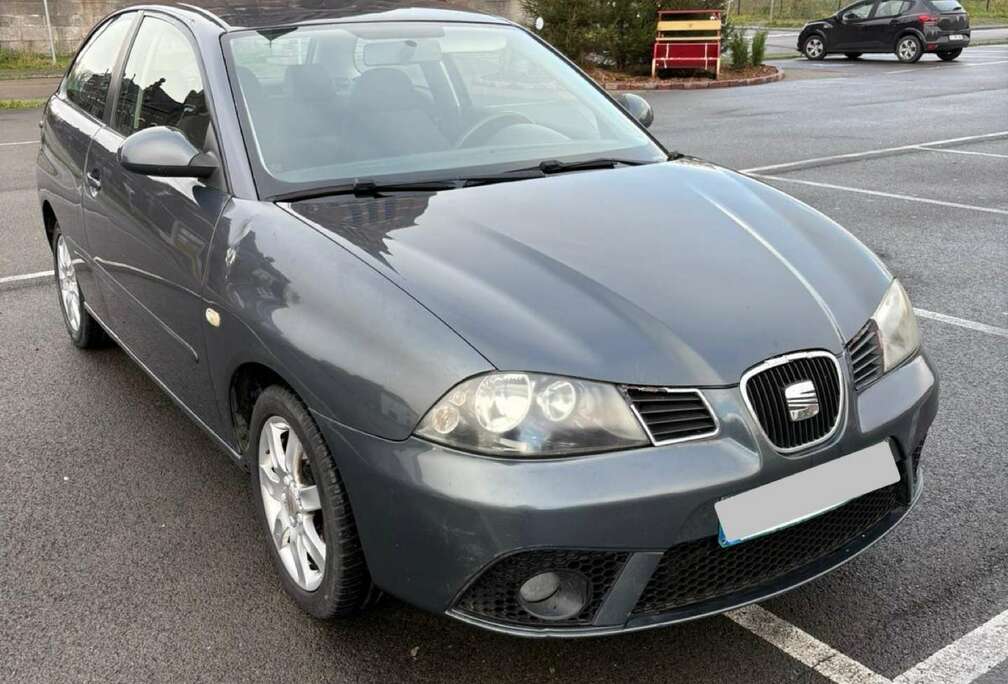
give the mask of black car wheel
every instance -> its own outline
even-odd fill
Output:
[[[351,615],[364,607],[374,592],[344,485],[323,437],[304,404],[287,388],[273,385],[261,393],[253,409],[249,444],[246,455],[257,516],[270,538],[270,554],[285,590],[303,610],[321,620]]]
[[[806,39],[802,46],[802,51],[808,60],[822,60],[826,55],[825,43],[821,35],[815,34]]]
[[[858,52],[848,52],[844,55],[849,59],[854,60],[859,59],[862,55],[864,53]]]
[[[946,50],[941,50],[937,51],[937,54],[941,60],[946,61],[952,61],[956,59],[962,52],[962,48],[956,48],[958,49]]]
[[[107,342],[105,332],[84,306],[85,301],[76,277],[76,269],[68,243],[62,234],[58,222],[53,229],[52,247],[54,263],[54,271],[58,289],[60,308],[67,331],[74,345],[80,348],[92,348],[101,346]]]
[[[916,36],[908,35],[899,39],[896,48],[895,53],[900,62],[909,63],[913,63],[919,60],[922,53],[922,45],[920,40]]]

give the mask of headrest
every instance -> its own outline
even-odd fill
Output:
[[[417,93],[412,82],[406,74],[396,69],[390,68],[376,68],[364,72],[354,83],[352,93],[354,106],[368,109],[393,110],[415,109],[419,107]]]

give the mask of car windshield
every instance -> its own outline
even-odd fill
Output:
[[[237,101],[244,114],[245,139],[261,196],[267,197],[360,179],[431,180],[510,171],[547,160],[576,161],[605,157],[636,162],[660,161],[668,156],[640,127],[591,83],[550,50],[518,27],[488,24],[407,22],[337,24],[229,33],[224,43]]]

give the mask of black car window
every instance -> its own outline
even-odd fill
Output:
[[[841,11],[841,16],[845,19],[850,19],[859,20],[866,19],[869,15],[874,4],[873,0],[868,0],[870,1],[855,4],[848,7]]]
[[[99,28],[79,53],[65,81],[65,94],[68,99],[82,109],[99,119],[104,119],[106,102],[113,69],[121,47],[129,31],[134,17],[133,12],[116,17]]]
[[[961,3],[956,0],[931,0],[931,4],[938,12],[947,12],[962,11]]]
[[[904,0],[882,0],[878,5],[874,17],[879,18],[890,17],[897,16],[902,13],[909,4]]]
[[[167,21],[152,17],[145,17],[135,39],[125,66],[116,109],[114,128],[127,136],[139,130],[154,126],[168,126],[181,130],[198,149],[204,149],[210,117],[206,102],[204,86],[195,52],[186,37],[180,30]]]

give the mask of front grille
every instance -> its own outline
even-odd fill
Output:
[[[457,610],[491,621],[522,625],[560,627],[590,625],[609,590],[628,557],[629,553],[567,550],[533,550],[507,556],[491,566],[464,593],[456,606]],[[534,575],[551,570],[574,570],[588,579],[588,600],[580,613],[571,619],[560,621],[544,620],[526,612],[519,603],[519,589],[524,582]]]
[[[773,360],[747,373],[743,382],[744,390],[750,408],[755,415],[768,439],[780,451],[795,451],[823,440],[829,436],[837,426],[842,397],[840,372],[834,357],[827,352],[813,352],[794,355]],[[812,381],[820,412],[809,418],[792,421],[785,396],[786,387],[802,381]]]
[[[866,324],[847,345],[850,361],[855,390],[859,392],[869,386],[883,375],[883,355],[877,326],[873,319]]]
[[[900,493],[902,484],[898,483],[862,496],[826,513],[780,531],[723,549],[715,537],[679,544],[666,551],[633,611],[634,615],[665,613],[714,598],[723,598],[760,587],[833,553],[871,529],[889,513],[902,508]]]
[[[648,432],[653,442],[657,444],[709,436],[717,432],[717,424],[707,404],[698,391],[663,388],[629,387],[625,391],[635,412]]]

